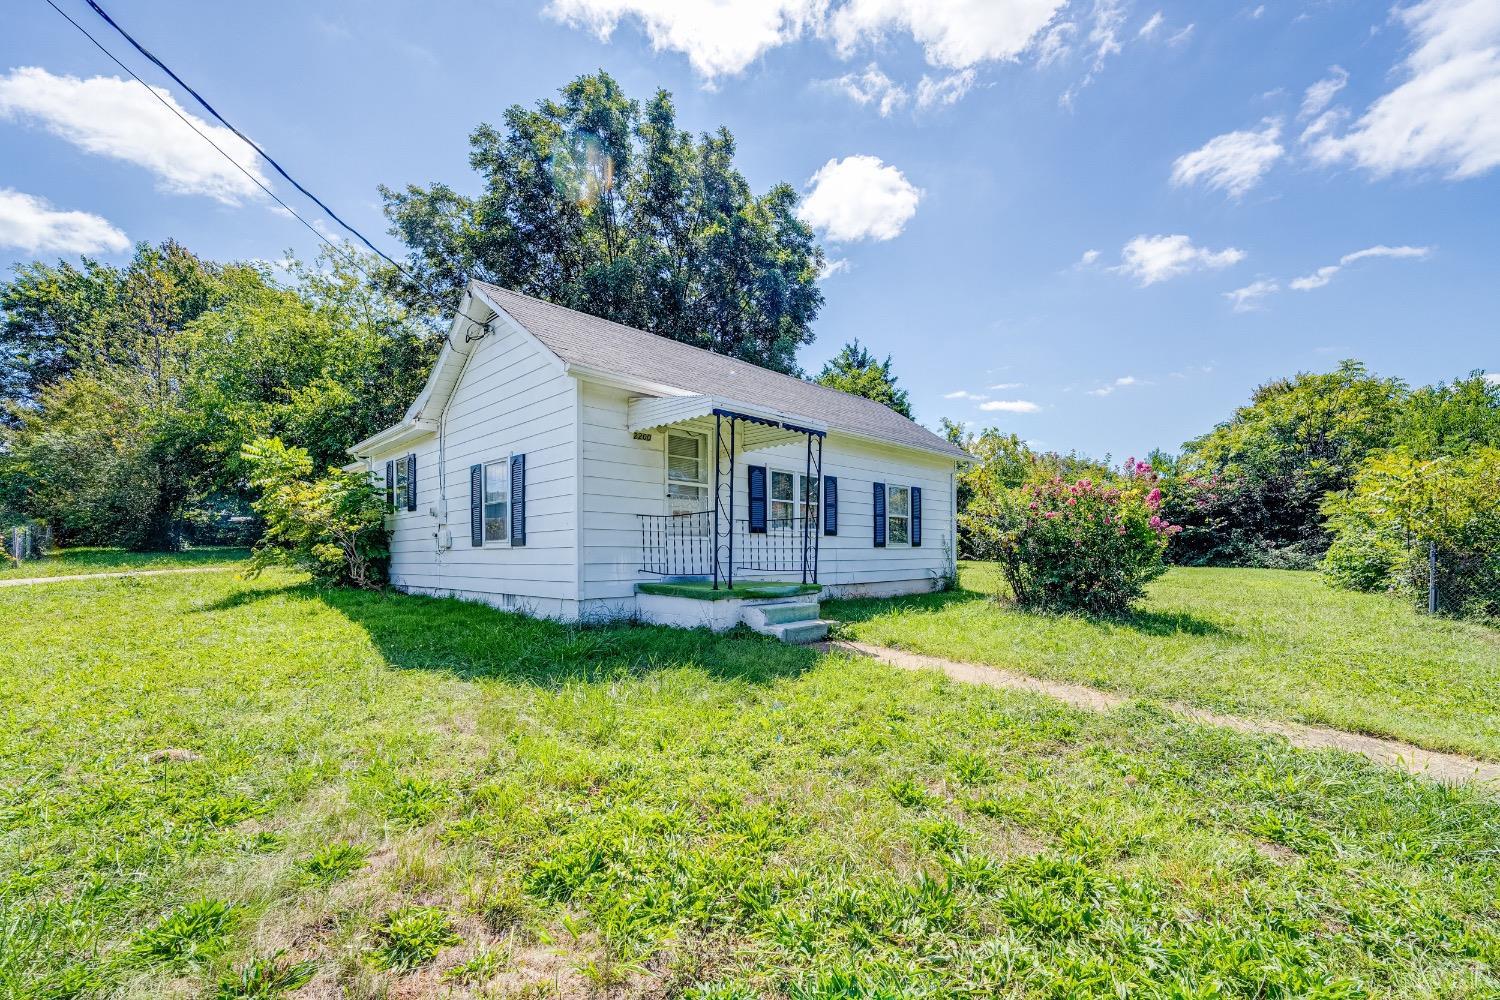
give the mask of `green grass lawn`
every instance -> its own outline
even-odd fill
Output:
[[[8,579],[116,572],[230,565],[246,560],[249,556],[249,549],[232,547],[202,547],[174,552],[134,552],[117,548],[93,547],[76,547],[57,550],[38,560],[25,561],[18,565],[8,559],[0,559],[0,580]]]
[[[1092,716],[1039,697],[973,687],[751,636],[635,627],[569,629],[452,601],[325,591],[274,572],[251,582],[230,574],[97,580],[0,591],[7,633],[0,660],[0,996],[268,997],[306,985],[311,996],[678,997],[706,1000],[878,998],[1493,998],[1500,989],[1500,805],[1475,790],[1447,788],[1344,756],[1185,723],[1145,706]],[[1186,591],[1212,575],[1183,574],[1157,592],[1156,606],[1192,603]],[[1238,588],[1241,621],[1282,617],[1280,602],[1256,611],[1257,591]]]
[[[1332,590],[1316,574],[1273,570],[1175,568],[1153,585],[1139,612],[1118,621],[1028,614],[995,602],[992,595],[1003,585],[993,564],[962,564],[959,590],[894,601],[825,602],[824,616],[845,622],[840,632],[850,638],[1153,698],[1166,699],[1248,715],[1314,723],[1402,739],[1430,749],[1454,750],[1489,760],[1500,760],[1500,628],[1427,617],[1390,597]]]

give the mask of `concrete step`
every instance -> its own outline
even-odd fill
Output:
[[[771,625],[818,619],[820,604],[816,600],[747,606],[744,610],[744,619],[753,629]]]
[[[764,631],[785,643],[792,644],[807,644],[821,641],[827,638],[833,622],[827,620],[815,619],[768,625]]]

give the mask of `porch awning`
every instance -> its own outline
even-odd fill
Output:
[[[640,397],[630,400],[627,421],[630,432],[650,432],[676,428],[713,433],[716,412],[741,418],[736,433],[737,442],[745,452],[781,444],[805,441],[808,434],[823,435],[827,430],[826,424],[806,416],[782,412],[771,408],[709,395],[688,395],[663,397]]]

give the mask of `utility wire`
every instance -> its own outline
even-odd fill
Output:
[[[362,242],[373,252],[388,262],[410,280],[411,276],[394,260],[378,248],[360,232],[342,219],[325,203],[295,179],[273,158],[261,147],[226,119],[200,94],[160,59],[142,45],[126,31],[94,0],[86,0],[87,4],[106,22],[143,56],[156,65],[188,93],[219,122],[251,147],[289,183],[318,206],[332,219]]]
[[[93,35],[52,0],[44,1],[83,35],[102,53],[131,77],[158,101],[218,152],[258,188],[332,250],[340,255],[373,282],[377,279],[355,255],[332,240],[289,205],[258,177],[221,147],[213,138],[202,130],[175,105],[149,84],[118,58]],[[419,285],[407,271],[341,220],[318,199],[288,177],[290,182],[358,237],[378,255],[408,279],[421,296],[441,311],[446,308],[445,301]],[[226,122],[226,127],[275,165],[263,151]],[[167,73],[182,86],[191,91],[177,76],[163,66]],[[162,63],[146,53],[158,66]],[[200,102],[207,104],[194,92]],[[278,167],[283,176],[288,176]],[[101,9],[100,14],[108,18]]]

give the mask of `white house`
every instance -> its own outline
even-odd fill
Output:
[[[351,454],[386,486],[391,509],[392,584],[411,593],[461,597],[564,620],[640,615],[670,621],[672,616],[641,596],[642,583],[694,580],[708,593],[770,580],[821,585],[831,595],[890,595],[931,590],[955,569],[955,472],[968,457],[950,442],[880,404],[476,281],[470,283],[426,386],[399,423],[351,447]]]

